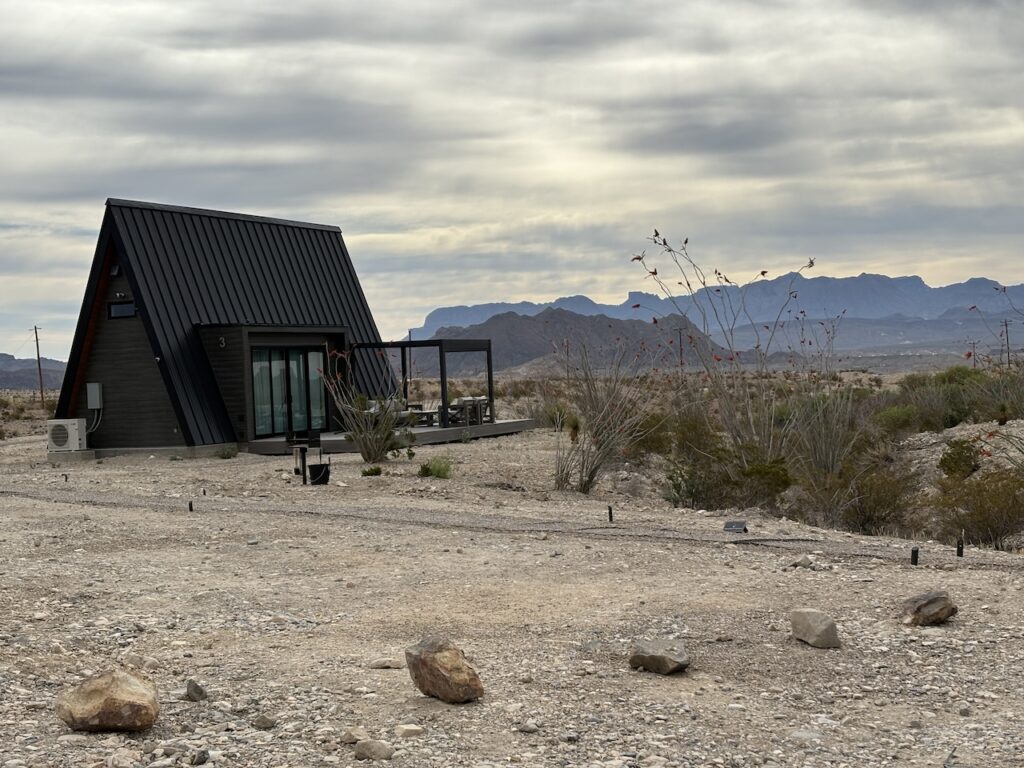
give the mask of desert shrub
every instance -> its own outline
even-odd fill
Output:
[[[975,474],[965,480],[944,479],[940,484],[943,492],[939,499],[938,536],[951,543],[962,535],[966,542],[1002,550],[1010,537],[1024,532],[1024,473],[1014,468]]]
[[[896,404],[881,408],[872,414],[872,420],[884,433],[893,436],[909,433],[914,429],[919,421],[919,415],[915,406],[908,404]]]
[[[644,383],[636,365],[627,364],[625,350],[616,350],[607,370],[599,373],[592,366],[587,348],[583,346],[566,365],[572,410],[579,415],[580,424],[577,438],[567,446],[560,439],[556,451],[555,486],[559,491],[570,488],[587,494],[600,478],[613,458],[625,455],[644,434],[644,412],[642,407],[645,393]]]
[[[48,416],[52,416],[56,412],[57,402],[58,402],[56,398],[46,398],[44,401],[44,409]]]
[[[707,458],[693,458],[686,460],[677,458],[669,462],[663,496],[676,507],[719,509],[733,506],[737,497],[737,486],[724,463]]]
[[[970,382],[968,386],[968,396],[973,411],[978,421],[986,421],[997,420],[1002,424],[1011,419],[1024,418],[1024,370],[1018,367],[999,368],[986,371],[984,377]]]
[[[235,458],[238,454],[238,449],[236,445],[227,445],[220,448],[216,453],[217,458],[226,460]]]
[[[770,508],[776,507],[779,495],[785,491],[792,485],[793,481],[784,459],[780,458],[766,462],[751,462],[737,467],[738,477],[735,493],[739,504],[743,506],[764,506]]]
[[[361,475],[365,477],[376,476],[382,475],[382,468],[378,465],[374,465],[369,467],[361,469]]]
[[[449,456],[440,456],[431,458],[420,466],[418,473],[419,477],[432,477],[442,479],[449,479],[452,471],[452,462]]]
[[[839,524],[845,507],[855,495],[853,484],[860,455],[869,444],[858,409],[857,394],[852,387],[843,386],[822,392],[799,396],[793,403],[794,412],[792,426],[786,446],[787,460],[794,481],[802,489],[800,509],[803,517],[814,524],[833,526]]]
[[[918,527],[914,517],[919,508],[918,477],[904,468],[882,463],[864,469],[851,483],[853,493],[841,512],[841,523],[844,528],[861,533],[874,535],[907,533]]]
[[[981,453],[980,449],[976,442],[964,439],[952,439],[947,442],[947,446],[939,460],[938,467],[946,477],[963,480],[970,476],[981,467],[980,461]]]
[[[346,438],[356,445],[363,460],[370,465],[384,461],[390,456],[396,458],[404,451],[411,459],[414,436],[397,397],[381,397],[372,399],[354,389],[345,377],[344,366],[345,354],[333,352],[330,357],[329,370],[324,372],[323,381],[336,406],[338,417],[346,433]]]

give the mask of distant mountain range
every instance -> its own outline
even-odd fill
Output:
[[[0,353],[0,389],[38,389],[38,375],[36,358],[18,359],[9,354]],[[45,389],[59,389],[62,385],[66,363],[42,357],[43,381]]]
[[[918,276],[892,277],[865,273],[855,277],[806,277],[798,273],[790,273],[776,278],[756,281],[746,287],[745,302],[754,323],[773,320],[792,290],[796,295],[788,308],[795,313],[803,310],[809,317],[822,318],[845,313],[848,318],[880,319],[899,314],[909,318],[938,319],[950,311],[965,311],[972,307],[992,315],[1002,315],[1013,306],[1024,307],[1024,285],[1004,287],[988,278],[973,278],[961,283],[932,288]],[[621,304],[601,304],[581,295],[558,298],[549,302],[494,303],[439,308],[428,314],[422,327],[413,330],[413,339],[429,339],[442,328],[466,327],[483,323],[495,315],[511,312],[525,316],[537,315],[546,309],[563,309],[581,315],[604,315],[613,319],[650,321],[652,317],[683,313],[695,320],[694,298],[680,298],[674,302],[652,293],[631,292]],[[724,295],[735,300],[739,287],[727,286],[722,289]],[[709,298],[699,292],[695,301],[707,302]]]
[[[423,328],[413,330],[414,338],[491,338],[495,370],[538,374],[558,371],[558,350],[568,344],[596,351],[598,366],[607,363],[614,348],[641,350],[648,367],[664,367],[677,363],[681,339],[685,358],[693,343],[748,351],[765,340],[765,325],[779,325],[770,350],[781,365],[794,352],[808,352],[828,342],[836,354],[846,358],[879,355],[937,356],[945,360],[961,358],[967,352],[1000,357],[1007,345],[1004,332],[1009,329],[1015,351],[1024,339],[1024,315],[1015,308],[1024,308],[1024,285],[1005,287],[982,277],[939,288],[928,287],[919,277],[890,277],[866,274],[851,278],[805,277],[795,272],[775,279],[755,282],[746,287],[744,299],[749,318],[734,325],[731,344],[712,320],[707,338],[692,321],[702,321],[699,303],[709,308],[711,299],[739,304],[738,287],[726,286],[713,298],[704,293],[674,301],[648,293],[632,292],[621,305],[600,304],[584,296],[563,297],[550,302],[496,303],[436,309],[428,315]],[[482,371],[482,356],[449,359],[451,375],[468,375]],[[437,375],[437,365],[428,354],[419,368],[420,375]]]
[[[682,341],[684,362],[696,363],[697,346],[716,353],[726,354],[722,348],[711,342],[686,318],[676,315],[661,318],[658,322],[616,319],[601,315],[582,315],[563,309],[548,308],[533,316],[507,312],[492,316],[482,323],[465,328],[449,327],[438,329],[436,337],[452,339],[491,339],[494,370],[505,371],[527,365],[537,373],[557,370],[564,365],[565,352],[574,357],[585,347],[595,368],[604,368],[611,364],[619,350],[626,350],[631,358],[625,362],[632,363],[636,357],[643,368],[670,367],[679,363],[679,345]],[[462,376],[480,373],[485,369],[484,355],[478,353],[456,353],[448,355],[447,366],[450,375]],[[413,377],[438,375],[436,357],[431,351],[415,352]]]

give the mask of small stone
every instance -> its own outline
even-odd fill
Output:
[[[188,679],[186,685],[186,697],[188,701],[198,702],[207,699],[208,695],[204,687],[202,686],[196,681],[192,679]]]
[[[788,738],[793,741],[806,742],[819,741],[823,740],[823,736],[818,732],[807,729],[796,729],[789,733]]]
[[[788,567],[793,568],[812,568],[814,564],[814,560],[809,555],[805,554],[798,559],[790,563]]]
[[[210,752],[205,749],[200,749],[191,757],[191,765],[197,766],[206,764],[210,759]]]
[[[400,724],[393,729],[397,738],[410,738],[422,735],[425,731],[424,727],[414,724]]]
[[[357,760],[369,760],[373,761],[386,760],[390,760],[396,751],[394,747],[383,741],[372,739],[366,739],[356,742],[354,754]]]
[[[968,704],[964,703],[959,706],[958,713],[960,716],[967,717],[971,716],[972,712],[972,708]]]
[[[56,715],[75,731],[139,731],[151,727],[159,714],[160,709],[155,686],[148,679],[120,670],[112,670],[91,676],[78,685],[61,693],[58,697],[56,705]]]
[[[262,713],[257,715],[250,721],[252,726],[260,730],[269,730],[273,728],[277,725],[277,719]]]
[[[902,604],[903,623],[908,625],[923,626],[937,625],[945,622],[950,618],[958,613],[958,609],[949,596],[948,592],[941,589],[920,594],[907,599]]]
[[[370,662],[369,667],[371,669],[403,669],[406,665],[404,659],[393,657],[388,657],[386,658],[380,658]]]
[[[539,726],[535,721],[531,719],[520,725],[516,728],[519,732],[527,734],[532,734],[536,733],[540,730]]]
[[[642,640],[636,642],[633,646],[629,660],[630,667],[634,669],[643,669],[647,671],[663,675],[668,675],[685,670],[689,666],[690,661],[681,641],[653,640],[655,641]]]
[[[817,648],[837,648],[841,646],[835,622],[826,613],[813,609],[799,609],[791,612],[791,629],[794,638]]]
[[[342,732],[339,739],[342,743],[349,744],[355,744],[362,741],[371,739],[369,734],[363,727],[352,727]]]
[[[449,703],[466,703],[477,699],[485,693],[482,684],[475,670],[469,665],[462,650],[453,645],[449,641],[434,637],[427,637],[418,644],[406,649],[406,660],[410,674],[417,688],[423,693]]]

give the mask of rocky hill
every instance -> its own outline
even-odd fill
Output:
[[[38,378],[37,363],[35,359],[19,359],[10,354],[0,353],[0,389],[37,389],[39,384]],[[59,389],[62,385],[66,363],[42,357],[43,381],[45,389]]]
[[[721,352],[720,347],[712,343],[686,318],[676,315],[660,318],[657,322],[615,319],[602,315],[583,315],[563,309],[547,308],[535,316],[506,312],[466,328],[446,327],[438,329],[434,338],[467,339],[488,338],[492,340],[493,365],[496,371],[505,371],[528,365],[533,373],[553,372],[564,369],[564,353],[573,354],[586,347],[593,363],[598,368],[610,365],[618,350],[626,350],[631,357],[638,357],[641,366],[653,368],[675,366],[679,360],[679,344],[682,340],[684,361],[695,362],[696,346]],[[451,375],[472,375],[482,371],[485,365],[482,353],[466,353],[449,355],[448,368]],[[422,361],[417,356],[416,373],[423,376],[437,375],[437,366],[431,355],[423,354]]]

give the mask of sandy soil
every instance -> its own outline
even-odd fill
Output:
[[[205,749],[214,765],[276,767],[356,764],[351,746],[339,742],[343,730],[356,725],[399,748],[392,762],[400,766],[1023,766],[1024,565],[1021,556],[970,549],[960,561],[948,547],[922,542],[921,566],[909,566],[909,542],[824,531],[746,511],[749,534],[724,534],[721,515],[669,508],[641,467],[618,468],[590,498],[550,491],[555,437],[539,432],[420,450],[415,460],[389,462],[382,477],[361,477],[358,456],[333,456],[330,487],[301,486],[287,457],[179,460],[139,457],[51,466],[38,436],[0,441],[0,766],[188,766]],[[55,694],[93,670],[141,662],[160,690],[163,711],[155,728],[143,734],[74,735],[53,715]],[[428,633],[445,634],[466,651],[482,678],[487,694],[473,705],[450,706],[419,695],[405,670],[370,669],[372,660],[397,656]],[[628,647],[637,638],[682,638],[693,661],[687,673],[667,678],[628,669]],[[903,628],[896,616],[902,598],[934,587],[949,590],[961,611],[940,628]],[[801,644],[789,635],[789,612],[796,607],[819,607],[837,620],[844,647],[826,652]],[[416,478],[420,461],[445,454],[455,461],[451,480]],[[206,685],[211,699],[196,704],[179,698],[189,677]],[[398,739],[393,728],[408,722],[425,726],[421,737]],[[785,567],[804,552],[813,554],[815,569]],[[251,725],[261,713],[277,720],[269,731]]]

